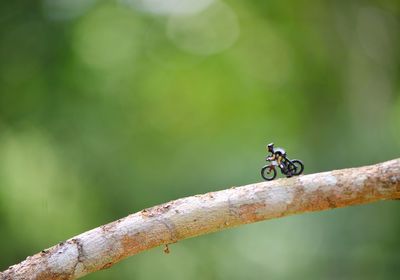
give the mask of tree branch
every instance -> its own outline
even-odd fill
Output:
[[[132,214],[124,218],[91,230],[43,251],[8,269],[0,274],[0,279],[41,279],[75,279],[95,271],[107,268],[127,257],[160,245],[174,243],[180,240],[240,225],[307,212],[317,211],[368,203],[375,201],[400,198],[400,158],[371,166],[333,171],[255,184],[179,199]]]

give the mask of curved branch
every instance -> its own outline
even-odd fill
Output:
[[[213,232],[240,225],[312,211],[317,211],[368,203],[375,201],[400,198],[400,158],[375,165],[357,168],[339,170],[249,185],[180,199],[147,209],[89,231],[49,248],[0,273],[0,279],[75,279],[92,272],[110,267],[117,262],[127,257],[160,245],[173,243],[188,238]]]

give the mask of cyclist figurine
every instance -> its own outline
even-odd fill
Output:
[[[289,177],[301,175],[304,169],[304,165],[301,160],[295,159],[288,159],[285,150],[281,148],[274,148],[274,144],[270,143],[267,147],[268,151],[272,153],[267,156],[266,160],[270,162],[270,163],[262,167],[261,172],[261,177],[268,181],[275,179],[277,174],[277,166],[279,166],[281,173],[287,177]]]
[[[280,148],[274,148],[274,143],[270,143],[267,147],[268,151],[273,155],[267,157],[267,159],[272,161],[276,160],[279,166],[282,170],[285,170],[285,165],[283,164],[283,160],[286,156],[286,153],[284,149]]]

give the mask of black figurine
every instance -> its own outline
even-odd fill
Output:
[[[277,174],[276,170],[276,166],[279,166],[282,174],[286,175],[288,178],[296,175],[300,175],[303,172],[304,168],[302,161],[295,159],[291,160],[286,157],[286,153],[284,149],[280,148],[274,148],[274,144],[270,143],[267,147],[268,151],[272,154],[265,159],[271,163],[261,168],[261,176],[266,180],[273,180]]]

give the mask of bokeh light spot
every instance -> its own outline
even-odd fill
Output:
[[[79,58],[88,65],[100,69],[111,69],[132,64],[140,47],[140,23],[130,11],[106,6],[94,11],[82,20],[77,26],[75,32],[74,48]]]
[[[238,21],[235,13],[229,6],[221,2],[216,2],[207,9],[199,14],[188,16],[174,16],[170,17],[167,26],[167,36],[181,49],[190,53],[202,55],[206,55],[215,54],[227,49],[235,43],[239,36],[240,31]]]
[[[160,15],[193,14],[200,12],[207,8],[215,0],[121,0],[121,2],[125,3],[134,8],[144,12]]]

